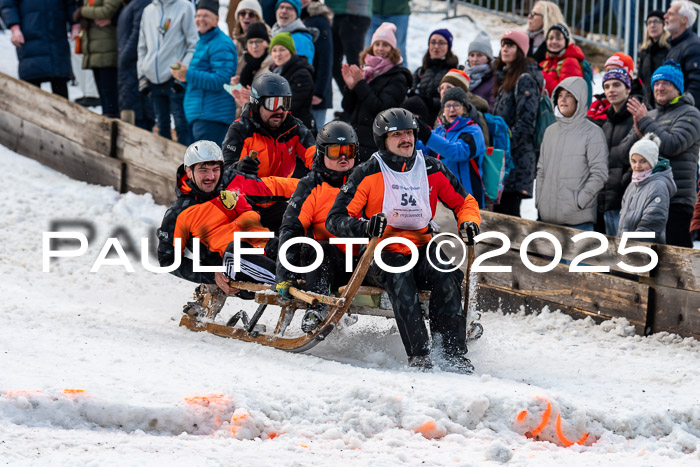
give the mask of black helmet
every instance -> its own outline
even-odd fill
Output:
[[[386,150],[385,137],[387,133],[394,131],[412,129],[415,135],[417,134],[418,126],[413,114],[407,110],[402,108],[390,108],[379,113],[376,117],[373,124],[373,135],[375,143],[380,150]]]
[[[291,101],[292,93],[291,88],[288,81],[280,75],[275,73],[264,73],[253,80],[250,93],[250,102],[258,107],[266,97],[289,97]]]
[[[328,145],[341,144],[355,145],[357,151],[358,139],[356,133],[352,126],[346,122],[338,121],[331,121],[323,126],[318,133],[316,140],[317,153],[321,156],[326,155],[326,149]]]

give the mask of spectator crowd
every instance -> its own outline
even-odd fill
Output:
[[[415,118],[415,145],[426,156],[439,159],[481,208],[519,217],[522,200],[535,197],[540,221],[615,235],[633,231],[654,232],[654,241],[688,247],[700,233],[700,199],[698,195],[698,159],[700,147],[700,38],[694,29],[698,12],[688,0],[672,1],[667,11],[652,11],[647,15],[637,63],[621,52],[609,56],[602,71],[603,93],[593,96],[592,69],[555,2],[537,1],[530,10],[526,29],[506,31],[500,38],[500,50],[493,50],[488,33],[480,32],[465,50],[458,47],[449,28],[435,29],[426,39],[422,62],[407,69],[406,40],[411,3],[407,0],[230,0],[225,30],[221,30],[218,0],[0,0],[0,10],[19,58],[19,78],[37,86],[50,81],[53,93],[68,98],[67,84],[77,73],[71,68],[71,55],[82,56],[82,68],[91,71],[104,116],[125,119],[141,128],[187,145],[206,139],[222,147],[226,168],[264,177],[301,177],[312,167],[314,137],[330,119],[350,124],[356,135],[355,167],[369,162],[377,150],[376,117],[387,109],[404,108]],[[286,204],[268,200],[257,206],[273,230],[278,230]],[[342,94],[342,110],[331,116],[334,80]]]

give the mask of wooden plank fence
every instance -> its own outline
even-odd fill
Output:
[[[181,164],[185,148],[181,145],[121,121],[104,117],[55,95],[41,90],[32,85],[0,73],[0,143],[14,151],[36,160],[77,180],[113,187],[121,192],[151,193],[156,201],[162,204],[169,204],[175,197],[174,186],[177,167]]]

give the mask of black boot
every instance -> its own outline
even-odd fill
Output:
[[[472,374],[475,368],[465,354],[459,355],[446,356],[445,359],[446,366],[445,370],[447,371],[464,374]]]
[[[409,367],[418,369],[422,371],[427,371],[433,368],[433,364],[429,355],[418,356],[420,355],[415,355],[413,356],[409,356]]]
[[[307,308],[307,310],[304,316],[302,321],[301,326],[303,332],[308,333],[314,331],[328,315],[328,311],[326,305],[320,304],[315,306]]]

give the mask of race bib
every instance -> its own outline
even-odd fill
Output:
[[[384,195],[382,211],[387,215],[388,225],[398,229],[417,230],[425,228],[432,218],[432,211],[430,205],[430,192],[425,161],[421,151],[418,150],[413,168],[407,172],[398,172],[391,170],[376,152],[373,156],[379,161],[384,181]]]

